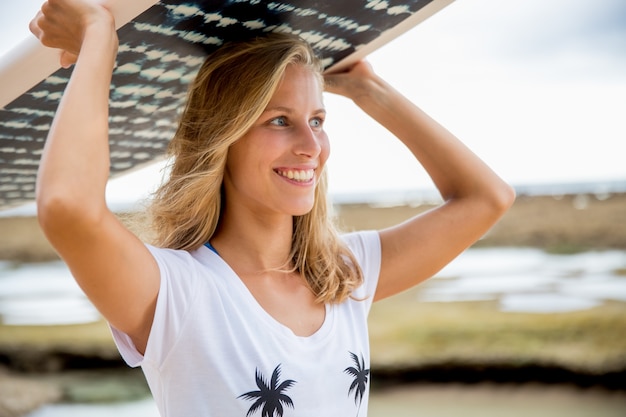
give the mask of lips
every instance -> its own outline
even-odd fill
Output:
[[[275,172],[283,177],[287,178],[294,181],[301,182],[307,182],[311,181],[314,177],[315,169],[297,170],[292,170],[290,169],[284,170],[276,170]]]

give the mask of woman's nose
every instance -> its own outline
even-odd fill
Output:
[[[320,153],[322,149],[322,145],[321,141],[323,140],[321,136],[325,133],[320,129],[316,129],[312,127],[307,123],[307,124],[298,129],[296,145],[295,150],[296,153],[310,157],[317,157]]]

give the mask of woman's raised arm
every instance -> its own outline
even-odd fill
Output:
[[[79,0],[48,0],[30,24],[31,31],[44,45],[61,50],[61,62],[63,66],[75,65],[49,132],[39,170],[37,184],[37,203],[39,222],[48,239],[69,267],[76,280],[89,298],[111,324],[130,335],[141,352],[144,348],[152,321],[159,285],[158,267],[150,253],[140,240],[127,230],[107,208],[105,198],[105,187],[109,176],[108,111],[109,88],[117,52],[118,41],[113,18],[107,9],[92,2]]]
[[[375,299],[382,299],[407,289],[432,276],[464,250],[484,235],[514,202],[514,191],[461,142],[387,83],[375,74],[368,62],[360,62],[345,73],[326,75],[326,90],[352,99],[358,106],[402,141],[427,171],[445,201],[443,205],[390,228],[380,231],[382,250],[381,274]]]

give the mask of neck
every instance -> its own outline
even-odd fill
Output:
[[[250,273],[255,272],[261,272],[286,266],[291,251],[293,228],[293,217],[283,215],[270,217],[252,216],[235,216],[231,214],[223,213],[218,229],[211,239],[211,243],[226,262],[237,269]]]

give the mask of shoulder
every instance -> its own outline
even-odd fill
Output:
[[[190,251],[178,249],[164,248],[153,246],[147,243],[146,246],[155,259],[161,270],[166,269],[189,268],[197,267],[202,264],[203,255],[204,255],[201,249]]]
[[[201,248],[191,251],[156,247],[148,244],[146,246],[156,261],[162,282],[161,289],[166,285],[172,288],[186,289],[185,291],[191,290],[197,285],[199,281],[208,281],[200,278],[217,273],[215,263],[211,260],[206,248]]]
[[[355,290],[354,296],[358,298],[371,298],[375,292],[378,283],[381,267],[381,261],[382,257],[380,237],[378,232],[374,230],[363,231],[348,233],[341,236],[343,241],[352,253],[363,275],[363,285],[359,288]]]
[[[362,263],[373,260],[380,257],[381,250],[380,237],[378,232],[374,230],[353,232],[342,235],[341,237],[343,241],[353,254],[363,268]]]

